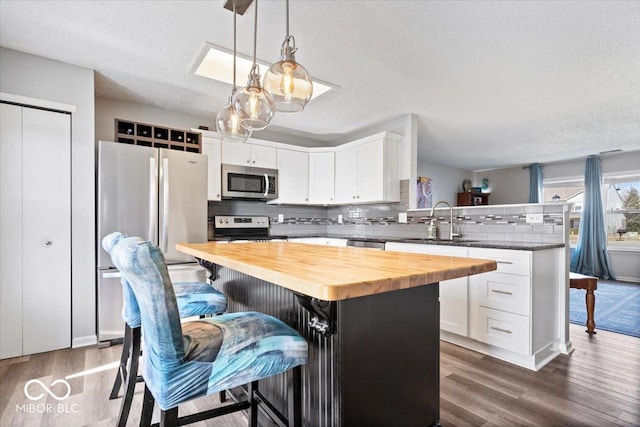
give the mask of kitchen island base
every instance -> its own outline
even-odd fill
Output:
[[[430,426],[439,424],[439,316],[438,283],[332,302],[335,306],[335,333],[326,336],[308,326],[314,316],[300,305],[294,293],[284,288],[225,267],[215,266],[212,284],[228,296],[229,312],[244,311],[259,311],[279,318],[297,330],[309,342],[309,363],[303,367],[302,384],[302,425],[307,426],[396,426]],[[286,385],[283,378],[275,377],[261,381],[261,389],[265,395],[281,412],[286,413]],[[261,419],[261,425],[268,425],[267,420]]]

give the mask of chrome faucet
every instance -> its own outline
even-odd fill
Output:
[[[455,233],[454,234],[453,217],[453,209],[451,205],[446,201],[442,200],[435,203],[436,204],[432,207],[430,217],[434,217],[436,207],[441,204],[445,204],[449,207],[450,211],[450,226],[449,241],[453,241],[454,237],[459,237],[459,234]]]

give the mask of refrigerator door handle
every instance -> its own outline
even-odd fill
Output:
[[[266,174],[264,174],[265,182],[265,190],[264,195],[265,197],[268,196],[269,188],[269,184],[268,175]]]
[[[169,158],[162,158],[163,166],[163,177],[162,181],[163,201],[162,223],[161,238],[161,248],[162,252],[166,253],[168,249],[168,235],[169,213],[170,204],[169,203],[170,192],[169,185]]]
[[[155,243],[156,239],[157,213],[157,198],[158,194],[157,183],[157,179],[156,160],[154,156],[149,159],[149,195],[148,218],[148,240]]]
[[[117,272],[103,273],[100,275],[104,278],[121,278],[121,274],[119,271],[115,271]]]

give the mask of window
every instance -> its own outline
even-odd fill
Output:
[[[640,250],[640,176],[624,177],[611,176],[604,179],[602,200],[605,211],[605,220],[608,243],[608,249]],[[569,242],[573,245],[577,244],[578,234],[582,211],[584,192],[584,185],[582,181],[573,180],[560,182],[546,183],[543,186],[544,203],[571,203],[572,207],[569,216]]]
[[[582,181],[565,181],[563,182],[547,183],[543,184],[543,193],[544,203],[572,203],[572,208],[569,215],[569,240],[572,245],[576,245],[581,217],[584,193],[584,185]]]
[[[605,206],[605,221],[607,229],[608,243],[608,248],[613,249],[635,249],[640,250],[640,177],[632,180],[628,179],[623,180],[613,178],[605,179],[603,202]]]

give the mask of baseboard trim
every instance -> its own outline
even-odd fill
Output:
[[[97,344],[97,335],[92,335],[88,336],[80,337],[72,339],[72,348],[75,348],[89,346]]]
[[[640,278],[635,278],[631,277],[621,276],[616,275],[616,281],[628,282],[635,283],[640,283]]]

